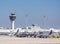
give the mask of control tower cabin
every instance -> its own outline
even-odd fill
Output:
[[[16,17],[16,16],[13,12],[9,17],[11,21],[11,29],[14,30],[14,24]]]

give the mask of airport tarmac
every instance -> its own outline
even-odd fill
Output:
[[[0,36],[0,44],[60,44],[60,38],[22,38],[16,37],[4,36]]]

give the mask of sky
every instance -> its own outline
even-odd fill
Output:
[[[11,13],[15,13],[16,14],[15,27],[15,28],[19,27],[23,27],[30,26],[33,24],[35,24],[41,27],[42,28],[60,28],[60,0],[0,0],[0,27],[6,27],[10,28],[11,26],[11,22],[9,18],[9,15],[10,17]]]

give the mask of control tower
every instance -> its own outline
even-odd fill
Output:
[[[11,21],[11,29],[14,30],[14,24],[16,17],[17,16],[13,13],[11,13],[11,15],[9,17]]]

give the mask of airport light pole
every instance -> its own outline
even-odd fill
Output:
[[[46,23],[45,18],[46,20],[46,16],[43,16],[44,22],[43,20],[44,29],[46,24],[44,23]]]
[[[28,14],[25,15],[26,19],[26,26],[27,28],[28,18]]]
[[[9,17],[10,17],[11,23],[11,29],[14,30],[14,24],[16,17],[16,15],[12,13]]]

